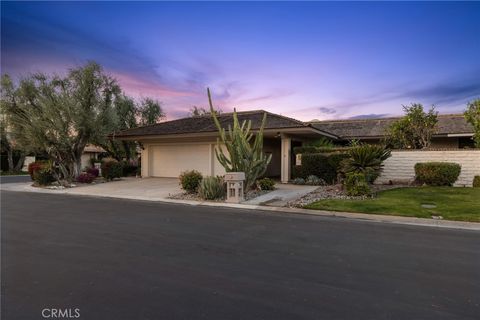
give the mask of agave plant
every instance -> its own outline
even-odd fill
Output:
[[[362,144],[350,149],[348,153],[350,157],[342,161],[342,172],[346,174],[349,173],[364,173],[368,183],[372,183],[380,174],[383,169],[383,162],[391,156],[391,151],[383,146],[379,145]]]
[[[212,117],[219,132],[219,136],[215,150],[216,157],[227,172],[245,172],[245,190],[251,189],[254,185],[258,177],[262,176],[265,172],[271,160],[271,155],[266,156],[263,150],[263,131],[265,126],[267,114],[265,112],[259,131],[254,135],[251,131],[251,121],[244,121],[240,124],[236,111],[233,114],[233,128],[230,124],[227,131],[221,125],[214,110],[209,88],[207,90],[210,107]],[[228,155],[223,152],[223,146],[227,149]]]

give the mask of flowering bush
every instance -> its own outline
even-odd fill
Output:
[[[90,167],[86,169],[86,173],[87,173],[95,177],[98,177],[99,175],[99,169],[94,167]]]
[[[93,175],[89,173],[81,173],[77,178],[77,182],[84,183],[88,183],[88,184],[93,182],[94,181],[96,177]],[[97,173],[98,175],[98,171],[97,169]]]
[[[48,166],[48,162],[40,160],[30,163],[28,166],[28,172],[32,180],[34,180],[34,175],[35,171],[43,169],[47,167]]]

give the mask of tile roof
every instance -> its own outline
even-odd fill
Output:
[[[332,133],[344,139],[363,138],[372,138],[383,137],[387,128],[395,121],[401,118],[399,116],[394,118],[366,119],[320,121],[310,122],[314,127],[324,131]],[[473,127],[467,122],[462,114],[447,114],[438,116],[438,121],[435,135],[460,134],[469,134],[473,133]]]
[[[217,130],[213,120],[210,115],[192,117],[163,122],[151,125],[125,130],[114,134],[116,138],[152,135],[161,135],[184,134],[216,132]],[[238,118],[241,123],[244,120],[251,120],[253,130],[260,128],[264,113],[267,113],[267,117],[265,129],[307,128],[313,128],[313,126],[295,119],[290,118],[261,110],[254,110],[256,111],[237,112]],[[221,113],[218,117],[221,124],[225,128],[232,124],[232,113]]]

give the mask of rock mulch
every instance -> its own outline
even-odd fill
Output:
[[[181,193],[173,194],[168,197],[170,199],[185,200],[202,201],[206,201],[202,199],[195,193],[191,193],[183,192]],[[270,192],[269,190],[251,190],[253,191],[248,191],[245,195],[245,201],[251,200],[252,199]],[[225,200],[223,199],[218,199],[216,200],[206,200],[209,201],[218,202],[222,202]]]
[[[375,197],[375,193],[380,191],[402,187],[408,187],[405,185],[375,185],[371,186],[373,196],[359,196],[361,197],[348,196],[343,189],[341,184],[321,186],[315,190],[304,196],[298,199],[289,202],[284,206],[289,207],[303,207],[309,204],[320,200],[331,199],[358,200],[366,199],[368,198]]]

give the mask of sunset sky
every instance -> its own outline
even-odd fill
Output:
[[[462,112],[467,101],[480,96],[480,3],[467,2],[463,3],[321,2],[292,3],[288,2],[209,2],[143,2],[45,2],[1,2],[1,69],[15,78],[37,71],[62,73],[69,68],[82,65],[89,60],[97,61],[120,82],[126,93],[136,97],[154,97],[161,101],[169,119],[185,116],[193,105],[206,107],[206,86],[212,89],[216,104],[225,111],[263,109],[303,120],[397,115],[402,112],[402,104],[418,102],[428,106],[435,104],[441,113]]]

